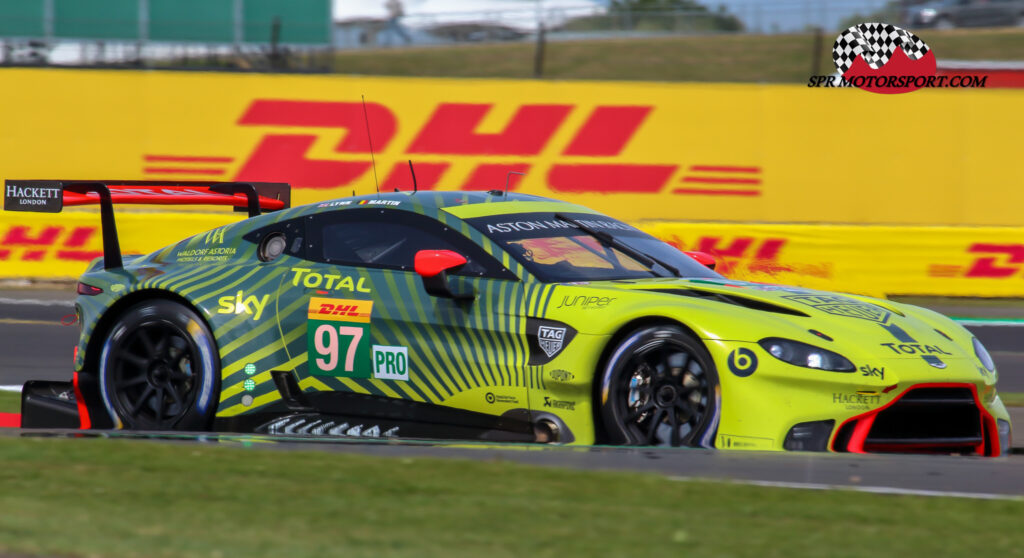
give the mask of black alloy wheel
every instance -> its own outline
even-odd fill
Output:
[[[612,352],[602,371],[597,400],[607,441],[615,444],[665,446],[712,446],[717,417],[718,377],[712,360],[706,349],[691,335],[678,326],[665,325],[638,330],[629,334]]]
[[[100,362],[100,374],[104,402],[117,423],[128,429],[157,430],[200,430],[208,428],[217,405],[216,397],[219,393],[219,356],[211,333],[203,321],[189,308],[170,300],[152,300],[135,305],[118,317],[104,342]]]

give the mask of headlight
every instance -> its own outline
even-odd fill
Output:
[[[766,338],[759,341],[760,346],[775,358],[794,365],[810,368],[839,372],[853,372],[857,369],[848,359],[834,352],[797,341],[779,338]]]
[[[981,342],[976,337],[972,337],[973,344],[975,353],[978,359],[989,372],[995,372],[995,365],[991,356]]]

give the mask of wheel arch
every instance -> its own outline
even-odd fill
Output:
[[[677,319],[664,315],[648,315],[632,319],[619,325],[611,336],[603,349],[594,371],[591,389],[592,403],[592,418],[595,430],[595,437],[599,443],[607,440],[608,436],[602,419],[600,415],[602,398],[601,394],[604,382],[603,371],[613,351],[629,334],[643,328],[660,325],[669,325],[679,327],[699,341],[701,338],[695,330],[687,324]]]
[[[145,289],[131,292],[115,301],[102,315],[96,323],[84,347],[83,364],[79,378],[80,386],[95,428],[112,428],[113,424],[104,407],[99,382],[99,356],[102,343],[116,319],[129,308],[142,301],[160,299],[178,303],[195,312],[212,334],[214,330],[202,309],[180,294],[162,289]],[[220,349],[215,333],[212,337],[215,346]]]

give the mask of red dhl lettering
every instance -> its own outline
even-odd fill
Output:
[[[648,194],[662,192],[683,167],[677,164],[628,164],[599,160],[619,158],[655,108],[649,105],[601,106],[594,107],[558,154],[569,158],[585,157],[591,160],[537,164],[533,159],[552,146],[552,139],[562,128],[576,106],[556,104],[521,104],[501,130],[489,133],[476,131],[495,105],[483,103],[440,103],[406,146],[398,148],[404,155],[420,155],[432,160],[415,163],[419,188],[426,190],[442,187],[476,190],[504,187],[509,171],[538,174],[552,191],[575,194],[592,193],[625,193]],[[366,117],[371,121],[374,146],[379,153],[391,149],[399,121],[392,109],[377,103],[367,103],[364,117],[362,103],[255,99],[236,123],[240,126],[266,126],[307,128],[293,133],[266,133],[240,167],[235,181],[285,181],[297,188],[340,188],[365,178],[371,170],[370,143],[365,133]],[[443,182],[453,163],[489,156],[524,158],[500,163],[471,160],[472,169],[461,185]],[[758,196],[760,190],[719,188],[715,189],[681,188],[672,191],[678,195],[715,195]],[[339,158],[314,159],[307,157],[316,142],[342,130],[342,139],[331,149]],[[405,162],[393,164],[381,186],[386,190],[411,186]],[[760,167],[716,164],[694,165],[689,169],[755,169],[760,173]],[[514,174],[508,189],[515,190],[519,176]],[[744,180],[760,183],[759,177]],[[437,161],[437,157],[454,159]]]
[[[693,242],[686,242],[675,236],[661,239],[682,250],[705,252],[715,257],[717,263],[716,270],[725,275],[739,277],[749,274],[766,275],[773,276],[786,273],[827,278],[832,276],[831,264],[826,263],[790,263],[781,261],[781,253],[790,240],[783,238],[759,238],[742,236],[730,238],[718,236],[707,236],[699,237]]]
[[[52,258],[65,261],[88,262],[102,255],[102,251],[83,249],[91,239],[98,236],[98,226],[84,226],[70,228],[59,226],[48,226],[34,227],[17,225],[9,227],[0,234],[0,261],[41,261]]]
[[[966,248],[966,254],[973,256],[971,262],[966,266],[951,264],[933,264],[928,267],[928,276],[951,278],[957,277],[987,279],[1005,279],[1024,276],[1024,244],[978,243],[974,243]]]

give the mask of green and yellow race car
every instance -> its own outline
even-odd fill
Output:
[[[684,253],[626,223],[573,204],[507,192],[401,192],[354,197],[291,208],[287,184],[6,181],[5,209],[57,212],[65,205],[100,203],[105,253],[81,276],[76,307],[82,329],[72,382],[29,382],[23,391],[22,426],[220,431],[327,437],[462,439],[771,450],[953,453],[997,456],[1010,451],[1010,419],[996,392],[996,368],[982,344],[961,326],[933,311],[879,299],[732,280],[717,274],[708,255]],[[119,253],[112,207],[117,203],[220,203],[249,209],[250,217],[140,257]]]

